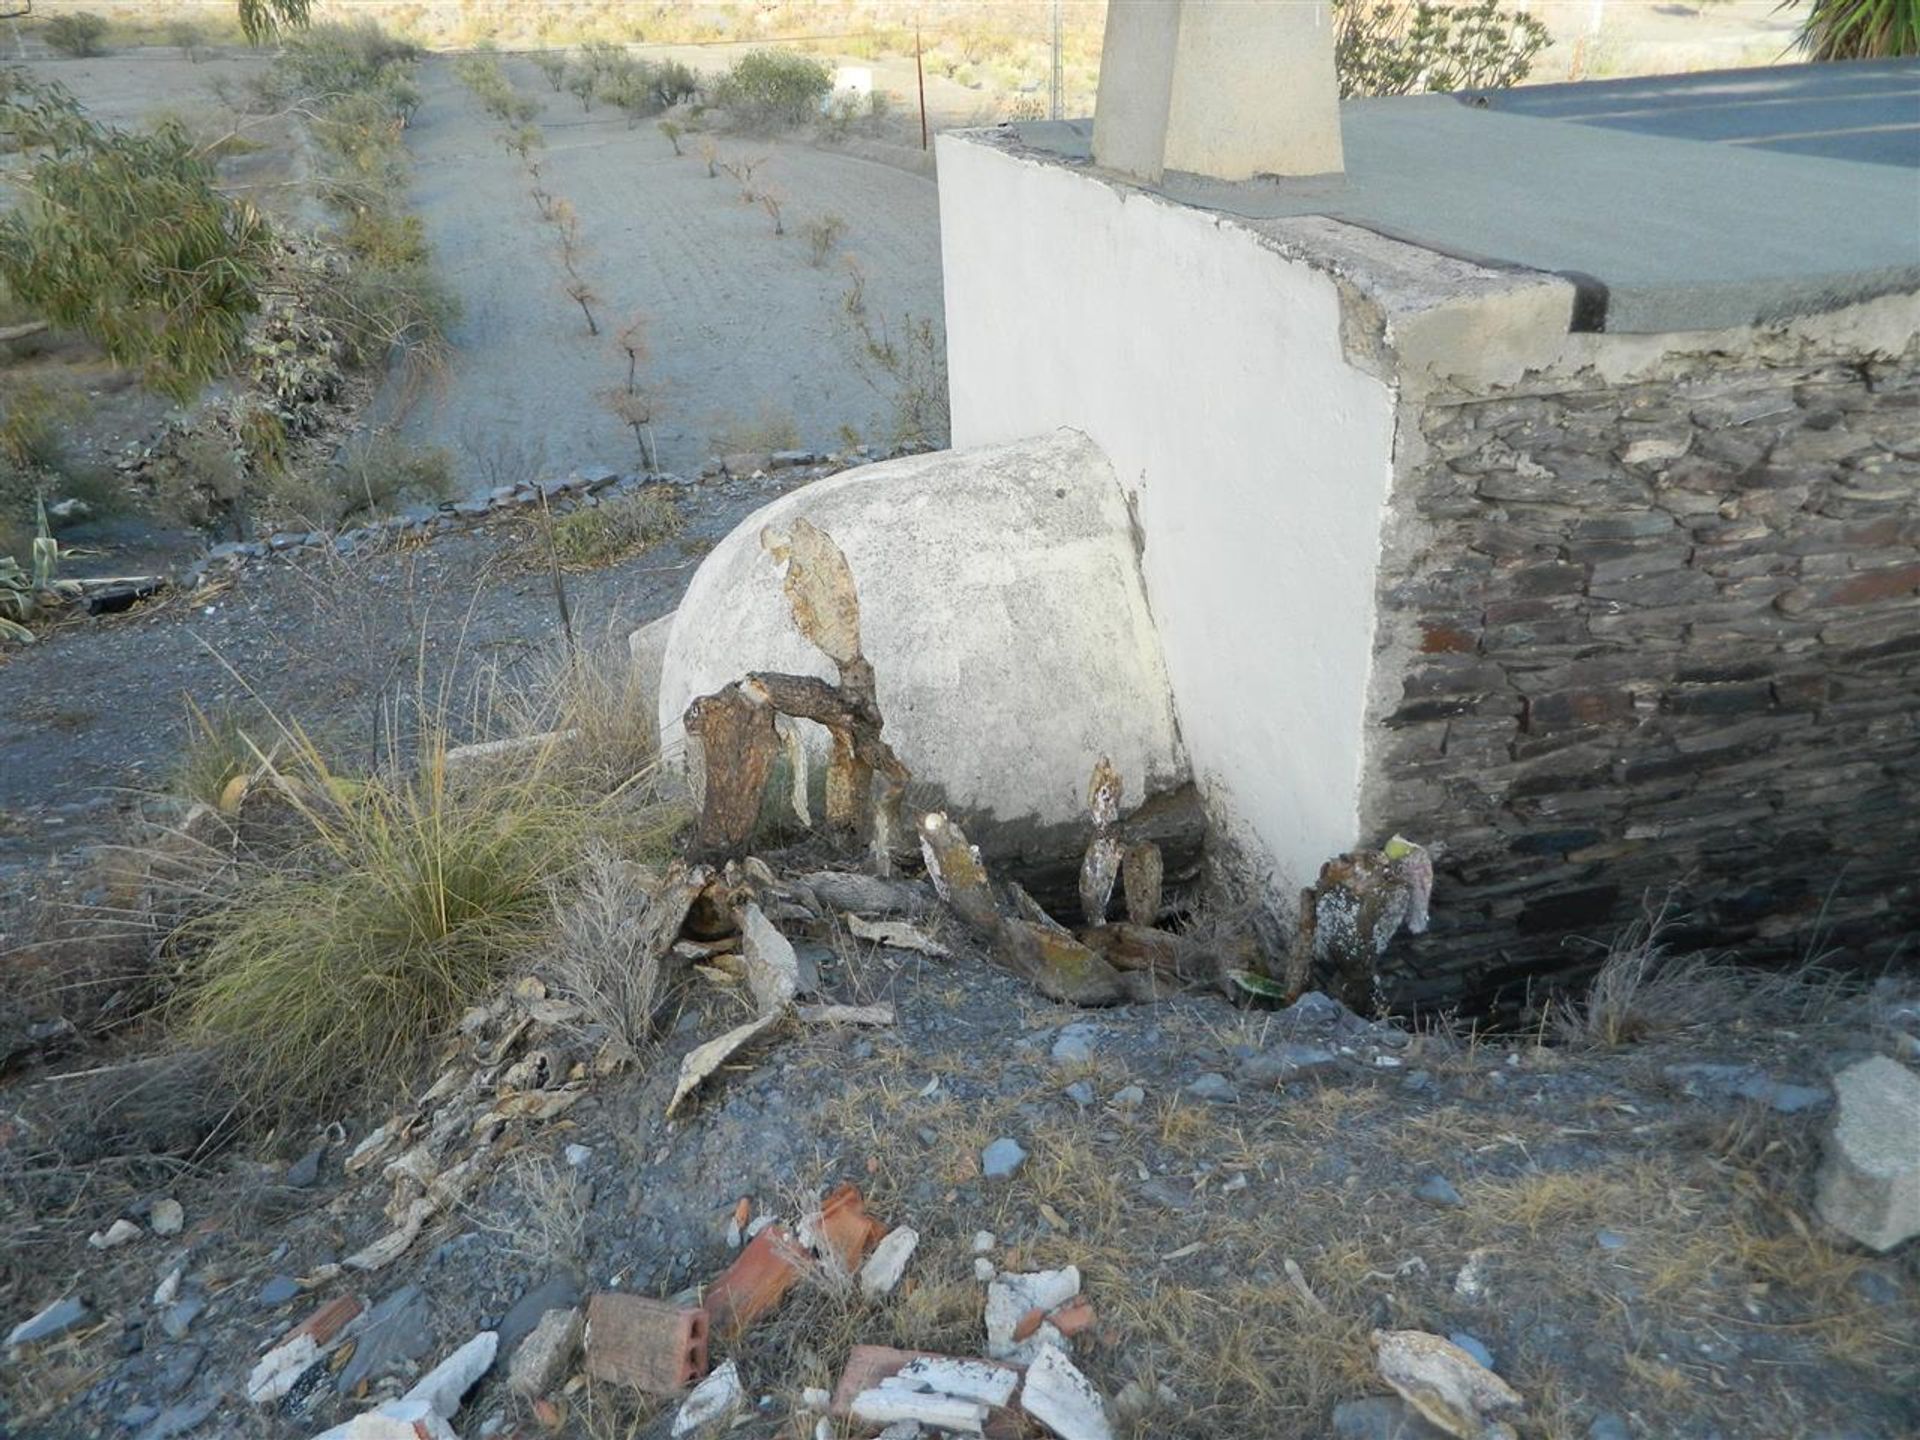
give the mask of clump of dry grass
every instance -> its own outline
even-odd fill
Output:
[[[646,949],[644,920],[652,895],[646,874],[603,840],[591,841],[575,874],[553,888],[554,921],[544,969],[557,995],[581,1007],[587,1024],[599,1027],[631,1056],[640,1056],[650,1046],[663,989],[659,956]]]

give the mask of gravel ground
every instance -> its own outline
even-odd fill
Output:
[[[544,187],[576,209],[585,252],[577,267],[598,296],[599,337],[588,336],[580,309],[566,295],[554,228],[540,219],[519,161],[494,139],[495,127],[453,76],[450,60],[435,57],[420,68],[424,102],[408,134],[416,161],[411,200],[426,226],[441,272],[464,304],[452,372],[408,422],[412,438],[447,446],[483,471],[499,453],[540,457],[555,471],[634,456],[634,437],[599,404],[599,394],[624,382],[627,361],[611,332],[643,315],[652,358],[641,378],[659,394],[655,435],[665,469],[698,469],[729,428],[790,416],[800,447],[837,448],[844,425],[884,439],[888,405],[857,371],[839,317],[848,279],[844,256],[857,255],[874,317],[941,313],[937,197],[932,181],[890,166],[803,144],[716,137],[722,158],[763,158],[755,183],[784,197],[785,237],[775,237],[766,211],[741,202],[738,185],[724,174],[710,180],[691,135],[680,158],[650,120],[635,128],[603,104],[584,114],[572,96],[553,94],[525,61],[508,65],[520,93],[545,101]],[[816,269],[800,232],[807,221],[831,212],[848,224],[840,251]]]

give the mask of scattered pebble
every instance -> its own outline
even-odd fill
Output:
[[[1078,1081],[1066,1087],[1063,1093],[1078,1106],[1083,1109],[1092,1105],[1097,1098],[1096,1092],[1088,1081]]]
[[[1442,1208],[1454,1209],[1461,1208],[1465,1203],[1456,1188],[1443,1175],[1435,1174],[1426,1179],[1415,1191],[1416,1198],[1427,1204]]]
[[[154,1234],[161,1236],[171,1236],[180,1232],[184,1224],[184,1209],[178,1201],[169,1196],[154,1202],[149,1215],[149,1222]]]
[[[1116,1107],[1122,1109],[1135,1109],[1145,1102],[1145,1090],[1137,1084],[1129,1084],[1114,1093],[1110,1102]]]
[[[1224,1075],[1218,1072],[1205,1072],[1186,1087],[1189,1094],[1196,1098],[1210,1103],[1227,1104],[1236,1103],[1239,1097],[1237,1091]]]
[[[1026,1150],[1010,1137],[1000,1137],[984,1148],[981,1153],[981,1162],[984,1175],[989,1179],[1005,1178],[1014,1174],[1028,1158]]]
[[[1456,1331],[1448,1334],[1447,1339],[1472,1357],[1477,1363],[1490,1370],[1495,1369],[1493,1355],[1486,1345],[1468,1332]]]

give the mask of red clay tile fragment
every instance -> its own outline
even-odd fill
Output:
[[[1082,1297],[1078,1297],[1055,1309],[1047,1318],[1054,1327],[1066,1336],[1073,1336],[1088,1328],[1094,1321],[1095,1315],[1091,1304]]]
[[[1048,1318],[1047,1313],[1042,1309],[1035,1307],[1027,1311],[1016,1324],[1011,1336],[1015,1342],[1023,1341],[1031,1337]]]
[[[310,1335],[318,1347],[324,1348],[362,1311],[363,1303],[357,1296],[346,1295],[338,1297],[321,1305],[304,1320],[287,1332],[276,1345],[282,1345],[302,1334]]]
[[[849,1182],[836,1187],[823,1204],[818,1227],[822,1241],[832,1250],[848,1274],[856,1271],[873,1245],[884,1235],[886,1227],[867,1213],[860,1190]]]
[[[681,1392],[707,1374],[709,1319],[707,1310],[628,1294],[602,1293],[591,1296],[587,1312],[586,1367],[592,1378],[629,1386],[659,1396]]]
[[[780,1225],[769,1225],[747,1244],[733,1264],[708,1287],[702,1303],[714,1338],[730,1339],[777,1306],[802,1276],[805,1258],[789,1232]]]

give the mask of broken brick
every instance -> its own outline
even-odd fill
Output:
[[[1051,1324],[1065,1336],[1074,1336],[1092,1325],[1095,1315],[1091,1304],[1083,1298],[1076,1299],[1058,1308],[1047,1317]]]
[[[730,1339],[777,1306],[802,1276],[806,1258],[790,1233],[781,1225],[772,1225],[753,1238],[730,1267],[709,1286],[702,1302],[712,1336]]]
[[[587,1317],[586,1368],[591,1377],[661,1395],[678,1394],[706,1374],[708,1359],[709,1311],[698,1307],[682,1306],[631,1294],[601,1293],[590,1298]]]

